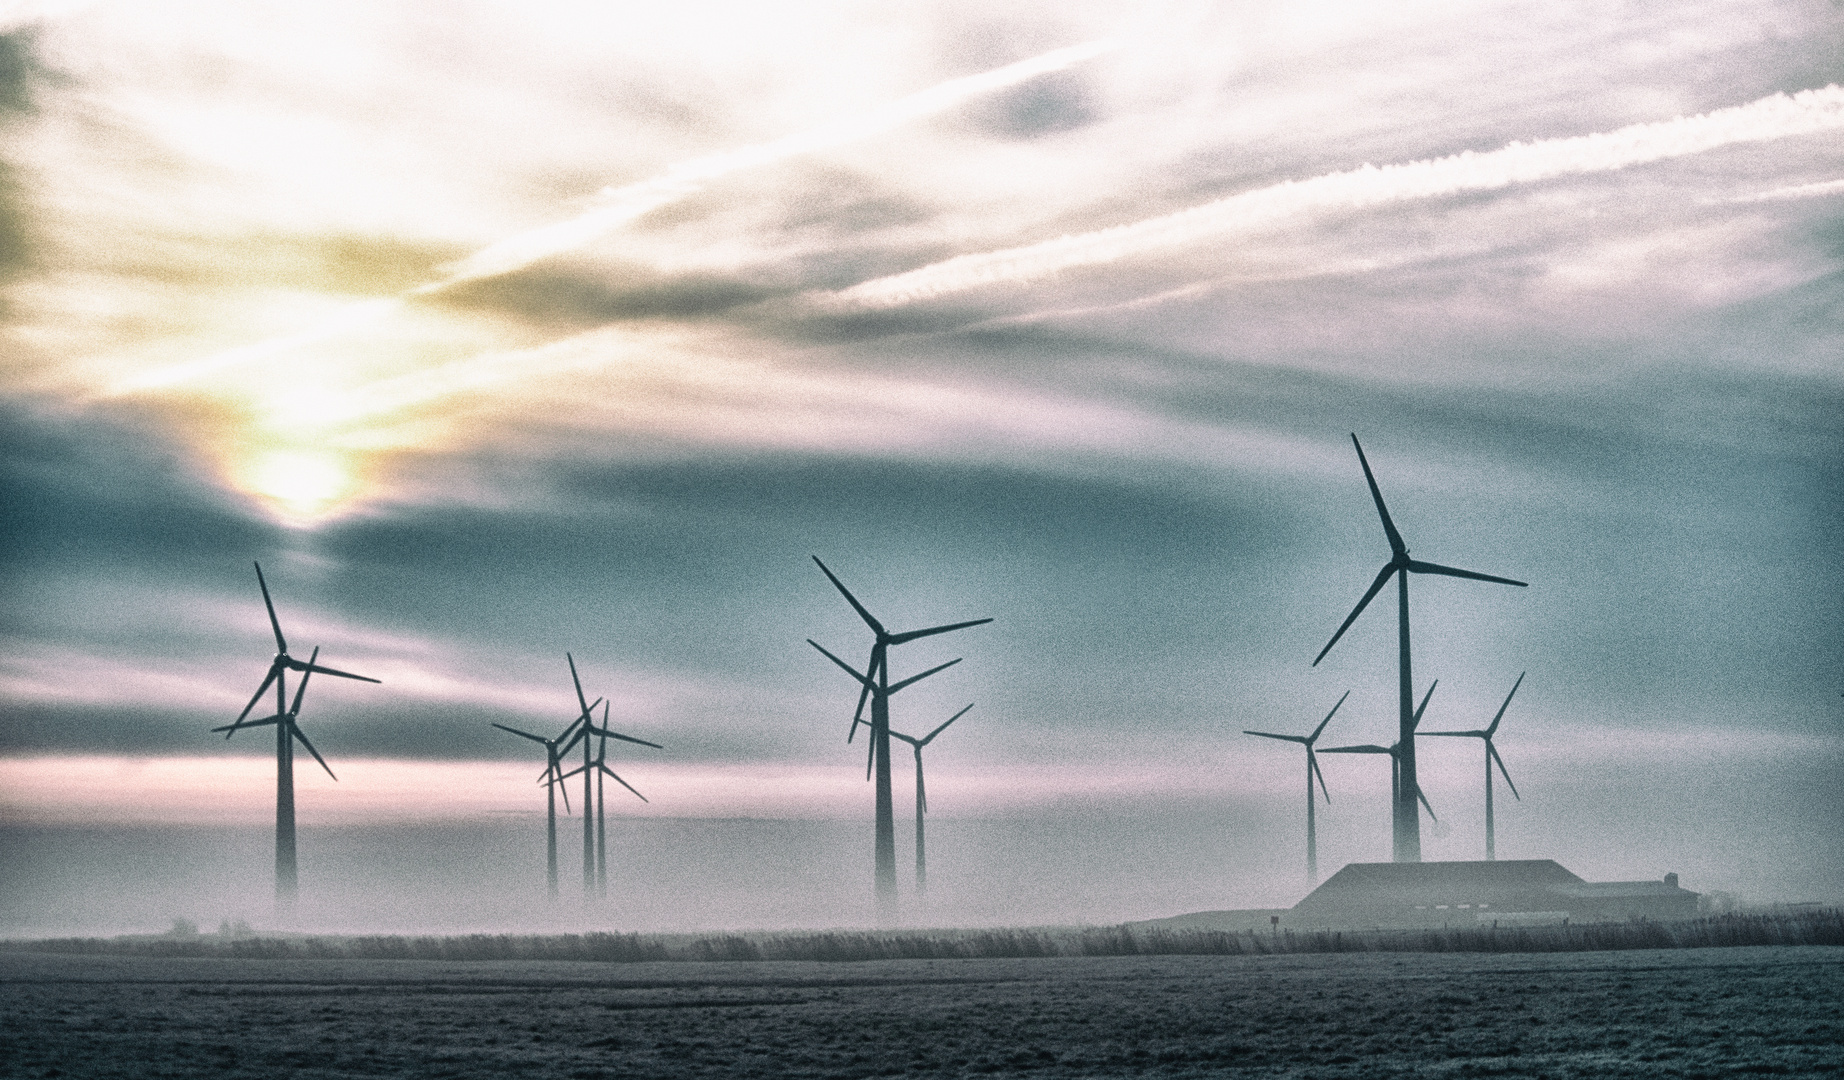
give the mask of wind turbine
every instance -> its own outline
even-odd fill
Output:
[[[227,740],[240,728],[273,724],[276,728],[277,790],[276,809],[275,888],[278,901],[292,903],[298,887],[293,774],[293,743],[298,739],[332,776],[332,772],[296,724],[308,677],[314,672],[378,684],[380,680],[317,665],[317,647],[305,663],[290,656],[259,562],[255,568],[278,650],[261,685],[233,724],[213,729],[226,732]],[[246,724],[245,720],[272,683],[276,690],[276,715]],[[292,710],[287,706],[286,673],[291,670],[302,672]]]
[[[1486,846],[1486,857],[1488,861],[1495,861],[1492,764],[1496,762],[1515,798],[1521,800],[1499,754],[1493,742],[1493,737],[1511,700],[1520,685],[1525,673],[1521,673],[1488,728],[1480,730],[1431,732],[1425,734],[1429,736],[1468,737],[1477,737],[1483,740],[1486,752],[1485,772]]]
[[[614,732],[608,729],[608,703],[603,701],[604,717],[601,728],[586,722],[574,738],[582,738],[587,747],[587,737],[592,734],[598,738],[599,745],[596,757],[561,777],[560,781],[581,772],[595,777],[594,795],[596,848],[594,865],[596,886],[599,893],[606,894],[606,857],[603,786],[602,779],[604,775],[614,779],[644,802],[649,801],[605,764],[608,739],[615,739],[663,750],[660,745]],[[585,819],[587,823],[588,787],[586,782],[585,787],[586,810]]]
[[[544,745],[547,752],[547,767],[540,781],[547,787],[547,876],[548,894],[554,900],[558,895],[558,856],[555,806],[557,794],[562,787],[561,750],[562,743],[584,720],[580,715],[557,739],[550,739],[494,722],[491,726]],[[562,790],[567,814],[570,812],[567,790]],[[584,710],[585,715],[594,706],[589,704]],[[596,704],[602,703],[598,697]]]
[[[922,749],[951,724],[974,706],[970,703],[920,740],[895,731],[890,731],[890,736],[911,745],[914,753],[916,788],[915,837],[917,891],[918,895],[926,893],[926,870],[924,824],[926,801],[922,757]]]
[[[896,895],[894,817],[889,754],[889,695],[958,661],[952,661],[891,686],[888,680],[887,648],[926,637],[992,622],[991,617],[892,634],[869,612],[817,556],[813,559],[875,635],[867,670],[863,675],[809,638],[809,642],[862,684],[861,694],[848,736],[848,743],[860,723],[867,698],[872,712],[868,771],[874,770],[876,779],[875,866],[875,893],[880,914],[887,917],[893,914]]]
[[[1402,749],[1403,743],[1399,742],[1388,747],[1372,744],[1328,748],[1318,752],[1328,754],[1385,754],[1391,758],[1392,770],[1392,807],[1406,800],[1413,807],[1417,799],[1432,819],[1438,820],[1419,784],[1411,776],[1405,776],[1401,766],[1404,755]],[[1412,715],[1409,744],[1411,748],[1416,728],[1437,684],[1436,680]],[[1415,823],[1419,826],[1419,811]]]
[[[1307,858],[1310,884],[1317,884],[1315,801],[1313,786],[1314,778],[1317,774],[1320,790],[1329,806],[1329,795],[1314,752],[1314,744],[1329,722],[1351,693],[1347,690],[1310,736],[1287,735],[1247,730],[1245,734],[1297,743],[1305,746],[1307,761],[1306,792],[1307,796]]]
[[[1312,664],[1316,666],[1393,575],[1398,575],[1399,631],[1399,729],[1397,767],[1403,779],[1392,802],[1393,861],[1420,862],[1420,817],[1415,805],[1415,795],[1419,793],[1414,750],[1408,576],[1419,572],[1525,587],[1526,582],[1410,559],[1408,548],[1390,517],[1356,435],[1351,435],[1393,556]]]

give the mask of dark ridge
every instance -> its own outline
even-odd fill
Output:
[[[368,936],[152,935],[0,941],[0,951],[170,958],[409,960],[529,960],[613,963],[759,961],[855,962],[885,960],[1186,955],[1254,955],[1362,952],[1540,953],[1759,946],[1844,945],[1844,913],[1836,908],[1785,913],[1736,914],[1672,921],[1645,920],[1536,926],[1382,930],[1250,931],[1133,929],[1127,926],[1017,930],[656,935],[600,933],[562,935]]]

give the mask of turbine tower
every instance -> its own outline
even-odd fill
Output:
[[[1418,799],[1421,806],[1426,809],[1431,819],[1438,820],[1419,784],[1411,778],[1406,778],[1401,767],[1403,758],[1402,743],[1398,742],[1388,747],[1372,744],[1357,745],[1324,749],[1318,752],[1329,754],[1385,754],[1391,758],[1391,790],[1392,808],[1405,799],[1412,807]],[[1412,715],[1409,746],[1414,741],[1414,727],[1418,725],[1437,684],[1436,680]],[[1417,827],[1420,821],[1417,812]]]
[[[1390,561],[1386,563],[1369,588],[1312,664],[1316,666],[1394,574],[1398,576],[1399,729],[1397,767],[1403,779],[1392,802],[1393,861],[1420,862],[1420,828],[1415,796],[1419,791],[1414,750],[1408,578],[1410,574],[1434,574],[1525,587],[1526,582],[1410,559],[1408,548],[1390,517],[1355,433],[1351,436],[1392,553]]]
[[[1512,698],[1520,685],[1525,673],[1521,673],[1488,728],[1480,730],[1431,732],[1423,734],[1430,736],[1463,737],[1477,737],[1482,739],[1486,753],[1485,769],[1486,851],[1486,861],[1495,861],[1492,764],[1496,762],[1514,797],[1521,801],[1515,787],[1493,742],[1493,737]]]
[[[1329,795],[1314,752],[1314,744],[1330,721],[1349,695],[1347,690],[1310,736],[1286,735],[1246,730],[1245,734],[1302,744],[1306,751],[1307,769],[1306,784],[1307,806],[1307,861],[1310,884],[1317,884],[1315,802],[1313,785],[1315,774],[1318,778],[1320,791],[1329,805]]]
[[[875,894],[880,916],[887,918],[894,915],[896,892],[894,817],[889,754],[889,695],[958,661],[952,661],[893,685],[888,682],[887,648],[926,637],[992,622],[989,617],[893,634],[868,611],[816,555],[813,559],[875,635],[866,672],[861,674],[810,639],[811,643],[862,684],[861,694],[848,736],[848,743],[861,722],[866,700],[870,701],[872,711],[870,761],[876,780],[875,869]]]
[[[974,706],[970,703],[920,740],[895,731],[890,732],[891,737],[910,744],[914,752],[916,791],[916,807],[915,816],[916,886],[918,895],[926,894],[926,869],[924,823],[926,808],[926,801],[922,757],[922,749],[957,719]]]
[[[603,723],[599,728],[591,722],[582,724],[570,741],[583,740],[586,749],[589,736],[593,735],[600,741],[596,756],[559,778],[565,780],[581,771],[585,776],[585,822],[587,831],[589,796],[588,776],[593,775],[595,779],[594,792],[596,849],[591,863],[586,856],[585,882],[590,880],[588,867],[593,866],[595,887],[598,894],[606,895],[606,855],[603,788],[602,779],[604,775],[614,779],[644,802],[649,801],[605,764],[607,740],[614,739],[663,750],[660,745],[614,732],[607,727],[608,702],[599,700],[603,705],[605,713]],[[564,753],[571,747],[566,744]]]
[[[293,745],[298,739],[332,776],[332,771],[296,725],[308,677],[314,672],[378,684],[380,680],[317,665],[317,647],[305,663],[290,656],[259,562],[255,568],[278,650],[261,685],[233,724],[211,730],[226,732],[227,740],[240,728],[274,724],[276,730],[277,789],[276,808],[275,884],[276,900],[284,905],[294,902],[298,885],[293,774]],[[276,715],[246,724],[245,719],[273,683],[276,691]],[[291,708],[287,706],[286,673],[291,670],[303,674]]]
[[[539,782],[547,786],[547,884],[549,897],[554,900],[558,897],[558,858],[555,804],[557,795],[562,786],[561,749],[564,740],[584,722],[584,716],[580,716],[555,739],[550,739],[494,722],[491,726],[542,744],[547,750],[547,767]],[[570,812],[567,789],[562,789],[566,813]],[[584,711],[585,715],[595,705],[589,705]],[[601,704],[599,697],[594,704]]]

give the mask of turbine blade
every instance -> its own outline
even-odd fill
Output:
[[[862,684],[869,690],[874,688],[870,679],[858,672],[848,664],[811,639],[807,639],[811,645]]]
[[[614,739],[658,749],[664,749],[658,744],[652,743],[645,740],[620,734],[606,728],[592,725],[586,725],[586,730],[605,739]]]
[[[925,745],[972,708],[974,703],[971,703],[955,714],[924,737],[915,745],[919,747]]]
[[[913,737],[893,730],[889,731],[890,737],[914,746],[919,746],[919,741]]]
[[[566,817],[572,812],[569,800],[568,785],[563,782],[567,777],[559,776],[555,784],[556,788],[561,795],[565,804]]]
[[[1244,729],[1245,734],[1285,741],[1295,742],[1310,746],[1310,742],[1306,737],[1254,731]]]
[[[812,556],[815,562],[861,617],[880,639],[888,638],[882,623],[878,622],[822,561],[816,556]]]
[[[1321,770],[1318,764],[1312,747],[1308,745],[1307,749],[1309,765],[1314,775],[1318,777],[1320,788],[1327,804],[1330,804],[1329,792]]]
[[[1427,573],[1525,587],[1529,586],[1527,582],[1414,560],[1407,563],[1407,570],[1416,573]]]
[[[241,722],[250,712],[266,692],[271,684],[277,679],[282,669],[279,665],[272,664],[270,669],[261,685],[237,718],[237,724]]]
[[[1491,741],[1487,740],[1486,744],[1489,755],[1493,761],[1497,763],[1500,772],[1513,793],[1515,798],[1521,801],[1521,797],[1518,793],[1499,754]]]
[[[566,651],[566,658],[568,662],[580,708],[582,713],[587,714],[592,707],[587,704],[577,671],[574,666],[573,657],[570,653]]]
[[[1310,737],[1306,739],[1306,745],[1310,748],[1312,744],[1320,735],[1326,726],[1351,693],[1348,689],[1322,721]]]
[[[311,658],[300,679],[292,707],[289,711],[291,715],[298,715],[302,705],[306,686],[314,670],[313,658],[317,658],[319,647],[315,647]]]
[[[542,737],[516,729],[494,722],[491,726],[545,745],[548,747],[551,743]]]
[[[863,723],[862,716],[863,710],[871,692],[871,683],[867,680],[861,688],[860,696],[848,734],[848,744],[852,742],[858,727]],[[870,672],[870,679],[875,679],[875,669]]]
[[[872,778],[873,770],[875,762],[876,750],[876,742],[874,738],[867,738],[867,757],[866,780],[868,783]]]
[[[1431,820],[1439,820],[1418,784],[1416,786],[1416,795],[1422,805],[1427,811]]]
[[[894,645],[904,643],[926,637],[992,622],[993,618],[978,619],[906,632],[888,637],[888,644]]]
[[[1438,683],[1438,678],[1430,686],[1421,703],[1414,712],[1411,722],[1411,729],[1418,727],[1424,712]]]
[[[1458,737],[1486,737],[1486,732],[1479,730],[1471,731],[1451,731],[1429,732],[1417,732],[1419,737],[1441,737],[1445,736]]]
[[[353,680],[370,682],[379,685],[380,680],[312,664],[303,665],[297,662],[289,666],[303,672],[315,672]]]
[[[288,649],[268,590],[259,563],[254,563],[269,619],[271,623],[279,654],[286,655]]]
[[[887,691],[888,694],[893,694],[899,690],[933,674],[959,663],[964,658],[958,658],[942,664],[890,686]]]
[[[915,756],[916,778],[919,807],[922,812],[926,814],[927,808],[926,793],[921,753],[918,745]]]
[[[1388,748],[1373,744],[1358,745],[1330,748],[1315,751],[1319,754],[1342,753],[1385,754],[1393,756],[1393,751]]]
[[[602,771],[614,779],[624,787],[638,797],[644,802],[649,802],[644,795],[640,793],[610,769],[603,766]]]
[[[1498,725],[1527,672],[1521,672],[1514,685],[1489,726],[1484,733],[1488,738],[1496,732]]]
[[[1379,573],[1373,583],[1313,662],[1313,667],[1328,653],[1368,604],[1383,587],[1397,568],[1395,563],[1387,564]]]
[[[569,779],[574,776],[584,772],[587,767],[580,765],[567,772],[559,773],[556,777],[556,782],[560,783]]]
[[[299,741],[322,766],[333,779],[337,782],[337,777],[305,735],[290,719],[287,723],[289,731],[295,739]]]
[[[1352,432],[1352,439],[1357,451],[1370,490],[1393,553],[1400,555],[1408,551],[1405,543],[1391,520],[1378,487],[1356,435]]]
[[[282,714],[277,714],[258,720],[235,723],[210,729],[214,732],[233,732],[240,729],[244,729],[275,724],[282,718]]]

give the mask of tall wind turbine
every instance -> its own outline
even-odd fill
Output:
[[[1411,777],[1406,777],[1401,767],[1403,757],[1403,743],[1399,742],[1388,747],[1372,744],[1328,748],[1318,752],[1329,754],[1384,754],[1391,758],[1391,787],[1392,807],[1406,799],[1412,807],[1418,799],[1432,819],[1438,820],[1419,784]],[[1438,683],[1436,679],[1413,714],[1408,745],[1412,747],[1415,731]]]
[[[1358,439],[1353,432],[1352,438],[1393,556],[1312,664],[1317,665],[1393,575],[1398,575],[1399,689],[1399,729],[1397,766],[1403,778],[1392,804],[1394,862],[1420,862],[1420,828],[1415,796],[1419,791],[1414,753],[1408,575],[1421,572],[1525,587],[1526,582],[1410,559],[1408,548],[1390,517]]]
[[[317,665],[317,647],[306,663],[290,656],[259,562],[255,568],[278,650],[263,681],[234,723],[214,730],[225,731],[227,740],[240,728],[273,724],[276,728],[277,791],[276,810],[275,889],[278,901],[292,903],[298,887],[293,774],[293,744],[298,739],[332,776],[331,770],[296,725],[308,676],[315,672],[353,680],[380,683],[375,679]],[[276,691],[276,715],[248,724],[245,720],[272,683]],[[286,673],[291,670],[303,673],[291,710],[288,706],[286,692]]]
[[[915,817],[916,885],[918,895],[926,893],[926,871],[924,821],[926,810],[926,800],[922,756],[922,749],[957,719],[974,706],[970,703],[927,735],[919,739],[894,731],[890,731],[890,736],[911,745],[914,752],[916,791],[916,806]]]
[[[583,847],[583,870],[585,895],[591,894],[595,887],[595,867],[593,843],[593,824],[588,814],[591,796],[592,757],[586,727],[593,720],[571,653],[565,652],[581,711],[578,723],[585,726],[576,728],[573,734],[567,731],[570,746],[580,740],[583,746],[583,766],[570,774],[583,773],[583,799],[586,808],[584,820]]]
[[[556,739],[550,739],[494,722],[492,726],[543,745],[547,752],[547,767],[540,781],[547,787],[547,877],[548,895],[554,900],[558,895],[558,855],[555,805],[557,796],[563,785],[561,762],[563,740],[579,727],[584,718],[580,716]],[[570,812],[567,790],[563,790],[566,814]],[[589,704],[584,710],[585,715],[594,706]]]
[[[1307,807],[1307,858],[1310,884],[1317,884],[1315,801],[1313,782],[1317,774],[1320,791],[1329,805],[1329,795],[1314,752],[1314,744],[1330,721],[1349,695],[1347,690],[1310,736],[1286,735],[1247,730],[1243,733],[1302,744],[1306,751],[1307,768],[1306,785]]]
[[[611,777],[643,801],[649,801],[605,764],[608,739],[615,739],[663,750],[660,745],[614,732],[608,728],[608,702],[602,702],[604,709],[603,724],[598,728],[592,723],[585,723],[570,740],[583,739],[586,748],[589,735],[599,739],[599,747],[594,758],[561,777],[565,779],[580,772],[595,777],[594,793],[596,846],[594,863],[596,887],[599,895],[606,893],[606,854],[603,787],[603,776]],[[587,782],[585,788],[585,800],[589,799]],[[586,800],[585,821],[588,816]]]
[[[813,557],[817,564],[875,635],[867,671],[861,674],[809,638],[809,642],[863,684],[848,740],[861,722],[867,697],[872,709],[870,763],[876,777],[875,872],[875,893],[880,914],[887,917],[894,913],[896,883],[893,804],[889,752],[889,696],[900,689],[959,661],[952,661],[891,686],[888,680],[887,648],[926,637],[992,622],[990,617],[893,634],[869,612],[819,558]]]
[[[1499,754],[1493,742],[1493,737],[1512,698],[1520,685],[1525,673],[1521,673],[1488,728],[1480,730],[1431,732],[1425,734],[1431,736],[1466,737],[1477,737],[1482,739],[1486,752],[1485,770],[1486,856],[1488,861],[1495,861],[1492,766],[1495,761],[1516,799],[1521,800]]]

